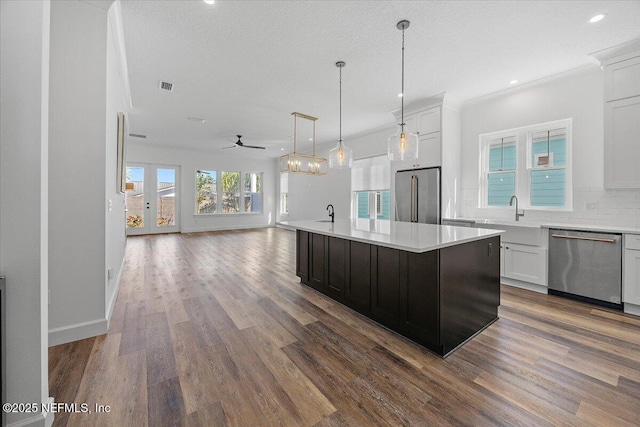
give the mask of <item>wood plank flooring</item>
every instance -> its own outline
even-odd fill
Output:
[[[50,391],[57,402],[111,405],[110,413],[57,413],[54,421],[56,426],[252,426],[495,425],[517,425],[640,426],[640,318],[586,304],[503,286],[499,320],[456,352],[444,360],[299,283],[295,273],[295,234],[284,229],[267,229],[132,237],[128,239],[125,270],[108,335],[49,348]]]

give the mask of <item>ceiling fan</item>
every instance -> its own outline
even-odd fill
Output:
[[[263,149],[267,148],[262,146],[245,145],[241,140],[242,135],[236,135],[238,138],[238,140],[234,142],[235,141],[227,140],[230,142],[234,144],[234,145],[228,147],[224,147],[221,149],[225,149],[234,148],[238,146],[242,148]]]

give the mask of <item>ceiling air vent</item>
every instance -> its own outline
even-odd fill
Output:
[[[159,88],[160,90],[171,91],[173,90],[173,83],[168,82],[164,81],[160,81],[159,84]]]

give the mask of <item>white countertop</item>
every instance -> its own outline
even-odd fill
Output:
[[[496,236],[500,235],[504,231],[450,226],[382,220],[363,220],[337,219],[334,223],[323,221],[303,221],[281,222],[282,225],[319,234],[412,252],[420,253]]]
[[[456,219],[445,219],[449,221],[459,221],[469,223],[475,223],[477,227],[481,227],[483,223],[487,224],[524,227],[533,227],[559,229],[597,232],[612,233],[617,233],[640,234],[640,228],[636,227],[615,226],[588,224],[572,224],[562,223],[540,222],[519,221],[495,219],[454,218]]]

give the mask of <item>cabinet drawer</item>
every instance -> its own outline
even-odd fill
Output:
[[[625,237],[625,248],[627,249],[631,249],[640,250],[640,235],[630,234],[626,234]]]
[[[604,84],[605,102],[612,101],[640,95],[640,57],[633,58],[605,66],[604,71]]]

